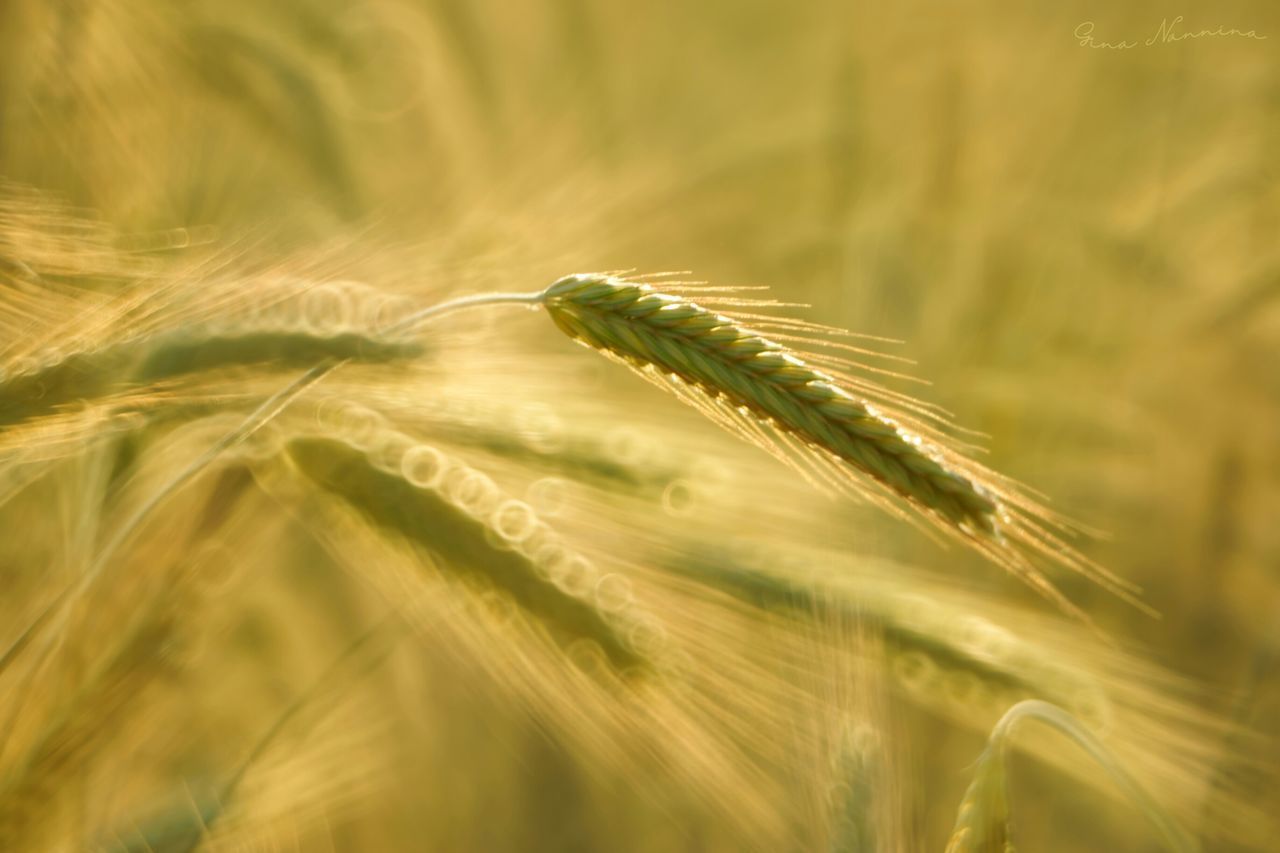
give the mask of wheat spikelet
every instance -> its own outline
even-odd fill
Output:
[[[1083,619],[1088,618],[1041,575],[1029,558],[1035,552],[1091,578],[1131,601],[1134,590],[1066,545],[1050,528],[1067,526],[1007,480],[953,451],[929,422],[942,420],[928,407],[852,374],[861,365],[849,360],[799,351],[787,345],[793,341],[862,351],[817,337],[841,332],[810,323],[753,315],[762,330],[779,330],[769,338],[740,318],[723,314],[688,299],[678,284],[661,291],[652,285],[607,274],[580,274],[565,277],[549,286],[540,299],[554,323],[571,338],[623,362],[727,428],[769,450],[818,484],[890,498],[888,507],[905,504],[946,533],[956,537],[1008,569],[1052,601]],[[720,301],[731,306],[774,305],[738,298]]]
[[[1016,849],[1012,843],[1010,814],[1005,779],[1003,744],[988,747],[979,761],[979,766],[957,812],[956,823],[946,847],[946,853],[1015,853]]]
[[[307,478],[344,500],[380,530],[395,533],[433,553],[444,570],[485,580],[512,597],[518,606],[535,617],[566,647],[583,638],[597,643],[613,667],[623,673],[647,669],[649,662],[624,634],[628,619],[625,602],[596,600],[611,597],[591,575],[589,564],[549,540],[528,507],[501,497],[487,477],[430,447],[409,445],[403,455],[396,455],[393,442],[378,450],[393,448],[391,464],[379,466],[366,452],[343,441],[321,437],[297,437],[284,446],[289,458]]]

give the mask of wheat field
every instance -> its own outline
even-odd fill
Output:
[[[0,851],[135,853],[214,851],[887,851],[1270,851],[1280,847],[1280,160],[1280,7],[1255,0],[1221,4],[905,4],[432,0],[8,0],[0,20]]]

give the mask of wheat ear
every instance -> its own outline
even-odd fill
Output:
[[[811,367],[787,347],[759,335],[744,325],[675,294],[661,293],[649,285],[606,276],[577,275],[561,279],[546,291],[544,303],[554,323],[572,338],[641,366],[650,365],[734,406],[748,409],[754,416],[833,454],[916,504],[936,512],[958,526],[994,532],[999,504],[974,480],[948,468],[923,442],[841,387],[833,377]]]
[[[606,274],[576,274],[559,279],[543,292],[541,302],[558,328],[582,344],[616,358],[734,432],[774,453],[820,484],[861,487],[905,505],[1011,571],[1048,598],[1087,622],[1087,617],[1044,578],[1027,556],[1035,552],[1089,577],[1132,601],[1134,589],[1074,551],[1048,528],[1065,524],[1023,493],[1014,484],[947,447],[938,432],[927,427],[930,408],[847,372],[860,365],[845,359],[803,352],[787,344],[794,341],[833,345],[817,336],[842,332],[808,323],[752,314],[764,328],[781,330],[770,339],[752,328],[744,319],[722,314],[684,296],[689,286],[667,286],[666,293],[647,283]],[[774,305],[740,298],[727,301],[729,305]],[[898,409],[876,401],[896,399]]]
[[[1044,649],[1009,631],[995,649],[974,642],[973,634],[962,627],[962,611],[935,596],[911,598],[908,603],[872,581],[833,583],[833,577],[809,573],[802,578],[789,578],[761,567],[787,558],[762,551],[758,559],[737,559],[729,552],[696,546],[680,551],[660,564],[665,571],[710,587],[754,607],[797,620],[811,619],[815,613],[829,612],[847,620],[860,620],[872,625],[883,642],[877,650],[907,698],[945,714],[963,714],[965,695],[951,690],[948,682],[973,686],[972,704],[980,702],[982,696],[1016,699],[1030,696],[1059,702],[1073,709],[1109,713],[1112,704],[1095,677],[1045,657]],[[859,577],[842,566],[835,572],[843,580]]]
[[[327,358],[380,364],[416,358],[424,353],[421,344],[349,332],[325,335],[293,330],[247,330],[238,334],[206,335],[183,333],[133,340],[93,350],[73,352],[6,373],[0,364],[0,430],[55,413],[64,407],[178,379],[197,372],[229,367],[308,367]]]
[[[537,619],[564,648],[579,640],[595,641],[618,672],[626,674],[650,668],[650,662],[626,636],[632,620],[629,594],[619,601],[597,601],[603,596],[589,563],[560,546],[527,506],[503,497],[485,475],[431,447],[388,436],[387,442],[372,453],[387,458],[381,466],[367,452],[340,440],[318,437],[294,437],[284,446],[290,460],[308,479],[345,501],[378,530],[398,535],[433,554],[442,570],[486,582],[510,596],[521,609]]]

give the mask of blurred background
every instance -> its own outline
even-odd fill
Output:
[[[933,385],[918,391],[988,437],[988,464],[1052,496],[1054,506],[1104,533],[1088,552],[1144,589],[1160,620],[1069,579],[1063,587],[1105,627],[1161,665],[1204,684],[1208,709],[1264,732],[1280,731],[1280,257],[1280,6],[1270,2],[970,3],[599,2],[595,0],[172,0],[10,0],[0,4],[0,177],[56,195],[127,234],[174,234],[255,257],[317,255],[336,246],[384,247],[403,267],[376,260],[380,281],[461,291],[535,289],[568,272],[605,269],[687,270],[715,284],[768,285],[810,319],[904,342],[890,347]],[[679,809],[632,803],[620,781],[593,782],[518,716],[490,702],[483,717],[452,695],[433,712],[449,739],[397,731],[452,798],[430,806],[433,840],[402,849],[661,850],[735,849],[711,827],[679,829]],[[902,816],[923,849],[941,849],[982,739],[921,714],[905,718],[911,807]],[[1042,607],[1015,583],[966,555],[944,552],[906,526],[872,521],[837,534],[867,551],[967,578],[1000,599]],[[1014,813],[1030,849],[1086,851],[1112,842],[1085,835],[1092,800],[1055,799],[1053,774],[1028,766]],[[364,836],[325,812],[332,830],[242,849],[390,849],[414,833]],[[1182,14],[1184,32],[1221,27],[1254,30],[1266,40],[1225,35],[1146,46],[1163,21]],[[1073,33],[1088,20],[1096,40],[1140,42],[1127,51],[1083,47]],[[398,789],[392,814],[417,814],[413,792]],[[1254,748],[1264,766],[1280,761],[1271,743]],[[312,781],[325,769],[292,768]]]

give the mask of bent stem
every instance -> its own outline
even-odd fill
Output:
[[[546,296],[546,289],[541,291],[520,293],[513,292],[499,293],[485,293],[457,298],[425,308],[411,314],[388,329],[388,334],[397,334],[411,330],[418,324],[426,320],[459,310],[474,307],[498,304],[518,304],[537,305],[542,303]]]
[[[1024,700],[1009,709],[993,729],[968,793],[958,815],[949,850],[985,850],[982,839],[999,838],[1006,850],[1011,849],[1006,826],[996,827],[994,833],[980,825],[984,805],[994,805],[1003,825],[1007,819],[1007,800],[1005,790],[1005,759],[1014,728],[1025,719],[1034,718],[1059,731],[1086,752],[1108,775],[1135,806],[1149,818],[1165,841],[1168,848],[1179,853],[1194,853],[1200,848],[1193,838],[1177,824],[1097,738],[1067,712],[1044,700]]]

